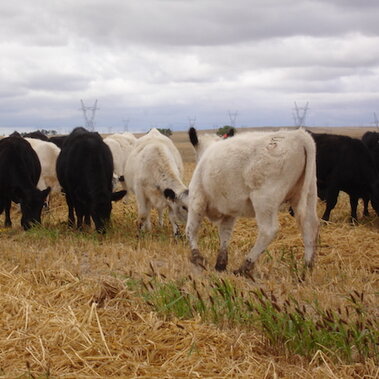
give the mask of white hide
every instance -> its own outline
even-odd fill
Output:
[[[179,151],[168,137],[164,136],[157,130],[154,129],[146,135],[138,139],[134,148],[130,154],[125,167],[125,179],[128,190],[133,192],[136,196],[138,210],[139,224],[142,229],[151,230],[150,212],[153,207],[158,210],[160,222],[162,225],[162,214],[164,209],[168,207],[169,211],[169,218],[172,225],[174,234],[178,234],[178,226],[175,224],[179,221],[185,222],[187,214],[187,202],[188,192],[186,186],[182,183],[183,164]],[[163,193],[167,189],[171,189],[175,194],[175,199],[170,198]]]
[[[119,178],[124,175],[125,167],[126,162],[137,141],[137,139],[133,134],[126,132],[122,134],[116,133],[104,138],[104,142],[108,145],[111,150],[113,158],[114,166],[114,178],[116,182],[119,181]],[[125,181],[121,181],[122,189],[126,189]]]
[[[189,188],[189,210],[186,231],[192,250],[191,262],[200,263],[204,260],[198,249],[197,236],[199,226],[204,216],[219,224],[220,250],[216,266],[217,270],[225,270],[227,263],[227,247],[236,217],[255,217],[259,231],[255,245],[248,254],[245,262],[236,273],[246,274],[252,268],[255,261],[273,239],[278,229],[277,215],[281,204],[288,201],[294,210],[296,219],[302,234],[305,248],[305,264],[312,266],[318,232],[319,221],[316,211],[317,197],[315,151],[315,145],[311,136],[303,130],[264,132],[247,132],[212,144],[205,149],[195,169]]]
[[[47,188],[48,186],[51,187],[51,194],[60,193],[61,189],[60,185],[57,178],[56,169],[56,161],[58,156],[61,150],[53,143],[32,138],[25,138],[25,140],[29,142],[33,149],[37,153],[41,166],[41,173],[39,181],[37,185],[37,189],[43,190]]]

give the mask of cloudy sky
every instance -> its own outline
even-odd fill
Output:
[[[155,127],[169,127],[174,130],[185,129],[195,120],[197,128],[212,128],[230,123],[235,116],[236,126],[280,126],[293,125],[294,101],[300,109],[309,103],[306,125],[340,126],[344,125],[373,126],[375,112],[379,115],[379,1],[374,0],[94,0],[13,0],[0,2],[0,133],[7,129],[18,130],[44,128],[65,131],[84,123],[79,100],[91,107],[98,98],[96,126],[99,130],[121,130],[127,125],[131,131],[143,131]]]

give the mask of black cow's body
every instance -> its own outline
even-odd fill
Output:
[[[54,143],[57,147],[62,148],[63,145],[68,136],[66,135],[62,135],[60,136],[53,136],[49,138],[49,142],[50,142]]]
[[[98,133],[89,132],[83,128],[76,128],[66,139],[57,160],[57,173],[58,179],[66,196],[66,199],[69,210],[69,225],[75,225],[74,210],[77,217],[77,227],[81,229],[84,217],[85,224],[90,225],[91,216],[98,232],[105,232],[106,225],[110,218],[111,208],[111,201],[121,199],[126,193],[126,191],[122,191],[112,194],[113,162],[111,152]]]
[[[23,136],[27,138],[32,138],[41,140],[45,141],[49,141],[49,138],[44,134],[40,131],[35,131],[24,134]]]
[[[326,209],[321,219],[329,220],[331,210],[336,206],[339,191],[345,192],[350,196],[351,214],[352,220],[357,220],[357,206],[359,198],[362,198],[367,205],[369,199],[375,211],[379,214],[379,178],[377,170],[368,150],[360,140],[346,136],[327,134],[321,134],[311,133],[316,143],[317,184],[319,197],[326,202]]]
[[[11,226],[10,212],[11,202],[20,203],[22,215],[21,224],[25,230],[30,228],[31,223],[40,223],[41,219],[41,213],[44,202],[51,188],[40,191],[36,187],[41,171],[41,166],[37,155],[28,142],[19,136],[3,138],[0,142],[0,214],[5,210],[5,226]]]
[[[379,132],[375,132],[367,131],[362,137],[362,141],[368,149],[369,150],[374,161],[376,165],[377,170],[379,170]]]

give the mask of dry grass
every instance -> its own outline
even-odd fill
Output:
[[[252,329],[205,324],[198,316],[186,321],[159,315],[127,284],[127,279],[137,280],[149,278],[153,270],[170,280],[179,280],[189,275],[205,285],[216,275],[233,281],[238,288],[247,291],[258,287],[275,293],[278,297],[290,295],[298,299],[317,300],[325,307],[333,309],[346,305],[348,295],[354,290],[365,294],[365,304],[374,317],[378,317],[379,269],[378,219],[371,217],[355,227],[349,224],[349,206],[346,196],[341,196],[338,206],[333,212],[330,223],[322,225],[319,251],[314,270],[303,284],[298,281],[291,270],[290,254],[302,259],[302,243],[293,218],[284,210],[280,215],[281,227],[277,237],[256,265],[255,282],[242,278],[235,278],[230,272],[240,264],[256,237],[256,224],[254,220],[242,219],[237,223],[230,247],[229,273],[218,274],[212,270],[201,273],[188,262],[189,249],[185,240],[176,241],[171,236],[168,221],[162,230],[155,221],[153,233],[137,237],[136,210],[133,198],[128,204],[120,202],[114,206],[113,217],[114,228],[105,236],[99,236],[93,231],[80,232],[69,230],[65,224],[67,212],[63,198],[54,199],[50,212],[43,217],[44,226],[26,233],[22,231],[17,216],[13,210],[13,230],[0,230],[0,286],[1,290],[0,373],[4,376],[46,377],[51,376],[205,377],[294,378],[379,378],[379,370],[372,360],[349,364],[338,359],[334,355],[319,351],[310,359],[286,354],[268,345],[262,333]],[[206,222],[201,231],[201,247],[211,264],[215,263],[217,248],[216,228]],[[182,133],[176,141],[184,154],[187,183],[194,167],[192,150]],[[323,207],[320,203],[319,215]]]

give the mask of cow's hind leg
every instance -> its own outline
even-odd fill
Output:
[[[66,201],[68,208],[68,223],[69,227],[74,227],[75,223],[74,209],[73,202],[70,196],[66,193],[65,198],[66,196]]]
[[[337,199],[338,197],[339,191],[336,186],[330,186],[326,194],[326,208],[324,213],[322,217],[323,220],[328,221],[329,221],[331,211],[333,210],[337,203]]]
[[[191,250],[190,261],[194,264],[203,267],[207,264],[206,260],[201,254],[198,247],[198,232],[203,218],[203,214],[198,213],[190,207],[188,213],[188,217],[186,227],[186,234],[189,241]]]
[[[258,228],[258,236],[255,244],[248,254],[245,261],[239,269],[233,272],[236,274],[249,276],[249,272],[253,269],[255,262],[261,254],[266,248],[275,236],[278,229],[278,222],[277,218],[278,208],[273,203],[271,205],[268,197],[261,198],[257,198],[253,202],[256,215],[256,219]]]
[[[319,230],[319,221],[316,209],[316,204],[309,200],[303,216],[300,211],[296,212],[295,213],[298,225],[301,231],[304,247],[304,262],[306,267],[312,268],[314,263],[314,258],[316,249]]]
[[[358,197],[354,195],[349,195],[350,200],[351,212],[351,222],[354,224],[358,222],[357,211],[358,201]]]
[[[228,262],[228,253],[227,249],[229,240],[232,233],[234,224],[235,222],[235,218],[230,216],[225,216],[220,222],[218,226],[219,235],[220,241],[220,247],[215,268],[216,270],[221,271],[225,270]]]
[[[151,223],[150,216],[151,208],[151,204],[148,199],[146,199],[143,193],[136,193],[136,197],[138,209],[138,224],[139,230],[144,231],[150,231],[151,229]]]

